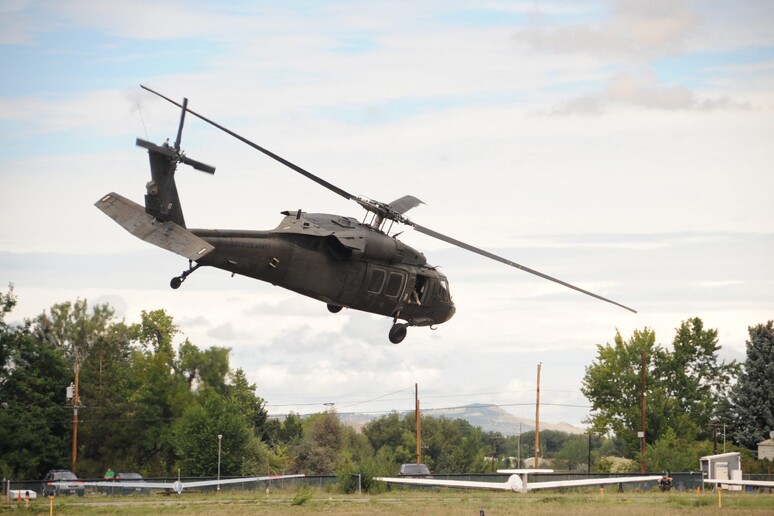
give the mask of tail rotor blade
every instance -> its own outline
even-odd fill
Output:
[[[181,160],[181,162],[190,166],[197,170],[210,174],[214,174],[216,169],[215,167],[184,156]]]

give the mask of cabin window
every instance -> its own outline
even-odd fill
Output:
[[[374,268],[371,277],[368,287],[368,292],[373,294],[377,294],[381,293],[385,281],[386,275],[386,271],[378,268]]]
[[[397,297],[400,293],[402,289],[404,276],[402,273],[392,272],[391,271],[385,292],[385,295],[389,297]]]

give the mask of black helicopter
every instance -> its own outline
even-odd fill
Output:
[[[271,283],[326,303],[329,311],[335,314],[345,307],[391,317],[394,323],[389,332],[390,342],[397,344],[405,338],[408,326],[432,326],[448,321],[455,313],[447,278],[433,266],[428,265],[424,254],[388,234],[394,223],[412,227],[416,231],[538,276],[636,313],[629,307],[414,223],[403,215],[423,202],[409,194],[390,203],[385,203],[353,195],[188,108],[186,98],[181,104],[145,86],[141,87],[182,109],[175,143],[158,145],[138,138],[135,144],[148,150],[152,179],[146,184],[145,208],[114,192],[106,195],[94,204],[133,235],[189,259],[189,267],[169,283],[176,290],[187,277],[201,266],[210,266]],[[187,157],[180,147],[186,113],[193,115],[221,130],[344,198],[357,202],[368,212],[363,222],[344,216],[302,212],[282,212],[284,218],[276,228],[268,231],[193,229],[186,226],[174,177],[179,162],[213,175],[216,168]]]

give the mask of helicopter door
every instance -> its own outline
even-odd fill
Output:
[[[384,290],[384,295],[389,298],[398,298],[402,292],[404,287],[405,279],[405,273],[399,272],[391,271]]]
[[[409,295],[409,303],[419,305],[423,305],[428,298],[432,289],[432,281],[428,276],[417,274],[412,292]]]
[[[368,284],[367,289],[368,293],[378,295],[382,292],[387,274],[385,270],[380,268],[374,267]]]
[[[392,315],[398,306],[406,288],[407,280],[407,275],[405,271],[380,265],[368,265],[369,272],[366,277],[361,293],[352,305],[353,308],[359,309],[386,315]]]
[[[402,271],[386,270],[378,267],[374,267],[368,284],[367,290],[369,294],[380,295],[390,298],[398,298],[402,292],[405,284],[406,275]]]

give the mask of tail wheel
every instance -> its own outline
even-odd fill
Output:
[[[407,324],[401,323],[397,323],[392,326],[389,332],[389,340],[394,344],[398,344],[403,341],[407,334]]]

